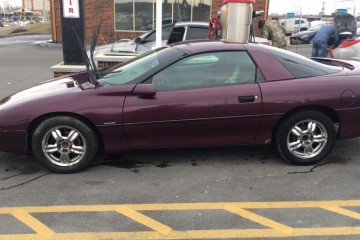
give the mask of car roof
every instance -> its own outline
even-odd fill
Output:
[[[209,24],[206,22],[177,22],[176,21],[175,26],[197,26],[208,27]]]
[[[234,50],[243,50],[245,49],[244,45],[246,44],[251,45],[257,45],[259,44],[247,43],[228,42],[221,40],[192,40],[194,41],[189,41],[176,43],[171,45],[173,47],[187,54],[193,54],[200,53],[208,51],[210,52],[215,50],[216,49],[225,51]]]

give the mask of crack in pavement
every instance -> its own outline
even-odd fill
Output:
[[[21,186],[34,181],[45,176],[52,174],[51,172],[48,172],[44,174],[29,180],[21,183],[19,184],[14,185],[9,187],[1,188],[0,189],[1,190],[7,190],[17,187]],[[17,174],[20,175],[24,173],[19,173],[21,174]],[[0,179],[3,180],[5,179]]]
[[[314,172],[315,169],[322,166],[327,165],[332,163],[326,162],[325,163],[317,164],[310,169],[311,170],[305,171],[301,171],[297,172],[297,171],[293,172],[289,172],[286,174],[299,174],[310,173]]]
[[[22,172],[8,177],[2,178],[0,180],[0,181],[4,180],[8,180],[8,179],[24,174]]]

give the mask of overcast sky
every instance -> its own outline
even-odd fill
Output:
[[[21,7],[22,3],[22,0],[0,0],[0,4],[3,8],[3,4],[4,2],[8,2],[10,5],[15,6]]]
[[[301,9],[302,14],[318,14],[321,10],[323,6],[323,1],[325,4],[325,13],[329,14],[333,12],[338,8],[352,8],[348,10],[350,10],[351,14],[355,3],[355,9],[356,13],[360,13],[360,0],[290,0],[292,1],[286,0],[270,0],[269,13],[276,13],[281,14],[289,12],[294,12],[298,13]]]
[[[317,14],[321,11],[324,1],[325,3],[325,13],[329,14],[333,12],[337,8],[351,8],[350,11],[354,11],[352,10],[355,3],[355,7],[356,13],[360,13],[360,0],[270,0],[269,13],[274,13],[283,14],[289,12],[294,12],[299,13],[301,8],[302,14]],[[22,2],[21,0],[4,0],[0,0],[0,4],[2,5],[4,1],[8,2],[14,6],[21,6]],[[111,1],[113,0],[108,0]]]

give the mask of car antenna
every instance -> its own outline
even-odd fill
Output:
[[[83,60],[87,70],[88,76],[89,74],[89,79],[90,83],[94,84],[96,86],[100,83],[98,82],[95,73],[94,75],[94,70],[91,65],[90,62],[90,61],[86,53],[86,49],[77,32],[75,28],[73,28],[73,30],[77,38],[78,42],[81,52]]]
[[[101,19],[99,25],[96,26],[93,33],[92,38],[91,46],[90,51],[90,57],[92,68],[96,77],[98,77],[98,70],[94,60],[94,53],[98,37],[100,29],[103,19]]]

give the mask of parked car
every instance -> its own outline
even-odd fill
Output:
[[[359,28],[360,26],[360,16],[357,16],[356,18],[357,28]]]
[[[340,43],[353,38],[358,34],[355,17],[350,14],[346,13],[332,13],[333,17],[336,21],[338,26],[338,28],[340,35]],[[312,43],[313,38],[324,22],[322,23],[321,23],[311,27],[308,31],[296,33],[292,34],[290,38],[290,44],[307,44]],[[328,43],[329,47],[330,46],[334,44],[334,40],[335,39],[331,38]],[[349,49],[347,49],[347,51],[357,53],[357,51],[355,52]],[[342,59],[348,59],[350,58],[345,58],[339,57]],[[346,43],[344,47],[347,47]]]
[[[296,33],[301,31],[305,31],[309,29],[307,28],[310,28],[310,24],[308,20],[304,18],[291,18],[287,19],[283,19],[279,21],[283,25],[286,30],[286,34],[289,35],[293,34],[291,33]]]
[[[360,136],[360,80],[360,65],[354,62],[333,61],[329,58],[329,64],[322,64],[288,51],[259,44],[248,43],[244,44],[219,41],[197,41],[184,42],[150,51],[131,60],[105,70],[89,71],[47,81],[0,100],[0,151],[30,153],[47,168],[54,172],[65,173],[80,171],[90,164],[99,152],[114,154],[138,149],[255,144],[272,144],[282,158],[291,163],[302,165],[318,163],[328,155],[337,139],[346,139]]]
[[[176,22],[178,23],[164,24],[162,30],[162,46],[180,41],[199,39],[208,39],[208,23],[202,22]],[[113,54],[135,53],[144,52],[150,51],[155,46],[156,36],[156,29],[149,31],[138,37],[134,39],[122,39],[114,43],[101,46],[97,47],[95,54],[97,55],[103,53],[110,52]]]
[[[321,23],[314,25],[311,27],[306,31],[305,31],[294,33],[290,36],[290,43],[291,45],[306,44],[312,44],[313,39],[317,32],[321,27],[324,22],[322,23]]]
[[[208,30],[209,24],[206,22],[177,22],[175,23],[163,25],[162,32],[162,46],[165,46],[167,44],[172,44],[177,42],[201,39],[208,39]],[[112,44],[105,45],[97,47],[95,54],[96,55],[103,53],[106,53],[114,55],[132,54],[135,56],[141,53],[149,51],[155,47],[156,35],[156,30],[152,30],[132,40],[130,39],[123,39],[116,42]],[[255,37],[250,39],[250,41],[263,44],[270,45],[268,40],[263,38]]]
[[[301,18],[295,18],[295,21],[294,32],[305,31],[309,29],[310,27],[310,23],[307,19],[303,18],[299,19]]]

